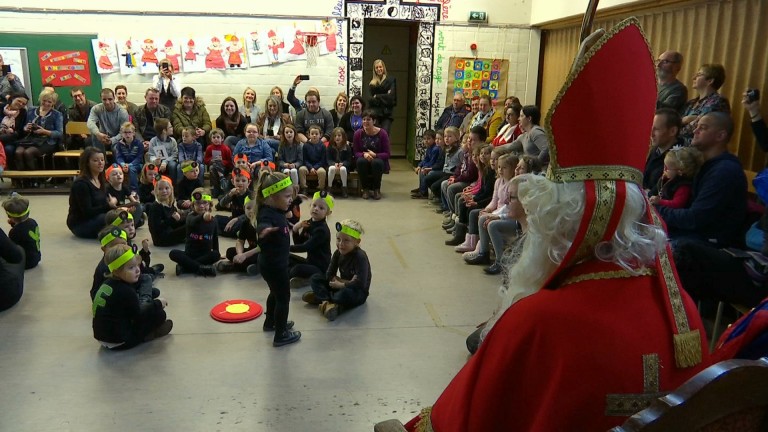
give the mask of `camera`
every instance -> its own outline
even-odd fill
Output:
[[[758,101],[760,97],[760,93],[758,89],[747,89],[746,94],[746,99],[747,103],[752,103]]]

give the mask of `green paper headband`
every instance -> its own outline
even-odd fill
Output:
[[[339,222],[336,223],[336,228],[337,232],[340,232],[349,235],[349,236],[359,240],[361,237],[361,233],[353,228],[349,226],[345,225],[343,225]]]
[[[104,247],[114,240],[118,238],[122,238],[122,239],[127,241],[127,234],[124,230],[120,229],[114,229],[108,233],[102,238],[100,240],[101,246]]]
[[[319,199],[323,199],[327,205],[329,209],[329,210],[333,210],[335,203],[335,202],[332,196],[325,191],[317,191],[313,196],[313,201]]]
[[[207,194],[202,194],[198,192],[198,193],[193,194],[191,198],[193,202],[201,201],[210,202],[212,201],[212,196]]]
[[[182,168],[182,172],[185,173],[187,173],[191,171],[196,168],[197,168],[198,164],[195,162],[193,162],[193,163]]]
[[[292,181],[290,177],[287,177],[282,180],[262,190],[262,194],[264,198],[266,198],[282,190],[283,190],[292,185]]]
[[[29,206],[26,210],[21,213],[13,213],[6,211],[7,216],[13,218],[20,218],[25,216],[29,214],[30,211]]]
[[[111,273],[118,269],[124,265],[136,256],[136,254],[133,249],[129,249],[114,261],[108,264],[108,268]]]
[[[132,220],[134,219],[132,214],[128,212],[121,212],[118,217],[113,221],[111,225],[116,227],[125,222],[125,221]]]

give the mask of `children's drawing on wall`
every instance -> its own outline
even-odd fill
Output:
[[[296,29],[293,36],[293,47],[287,53],[293,56],[301,56],[305,54],[303,43],[303,33],[300,29]]]
[[[260,54],[263,52],[262,49],[261,36],[259,31],[253,31],[249,33],[249,50],[250,54]]]
[[[225,40],[227,40],[229,44],[226,49],[228,57],[227,62],[230,69],[239,69],[243,67],[246,55],[244,47],[238,36],[233,34],[234,35],[225,35]]]
[[[223,37],[213,36],[210,39],[205,58],[205,65],[207,69],[219,70],[223,70],[227,67],[223,57],[224,48],[221,41]]]
[[[114,40],[110,39],[94,39],[92,42],[94,57],[96,59],[97,71],[99,74],[103,74],[115,72],[119,71],[119,60],[116,49]]]
[[[338,30],[336,20],[323,20],[322,23],[323,32],[326,34],[325,41],[325,47],[327,52],[332,53],[336,51],[337,47],[337,34]]]
[[[158,59],[157,55],[158,51],[155,41],[155,38],[145,38],[142,43],[140,48],[141,52],[140,65],[140,72],[143,74],[154,74],[158,72]]]
[[[137,51],[135,47],[139,46],[138,41],[133,40],[130,38],[125,39],[119,39],[117,43],[117,50],[120,61],[120,70],[121,74],[126,75],[135,74],[139,72],[136,55]]]
[[[163,52],[164,58],[168,60],[172,64],[174,72],[178,72],[182,71],[182,65],[180,61],[181,56],[176,44],[170,39],[165,41]]]
[[[277,34],[275,30],[269,29],[267,36],[269,41],[267,47],[269,51],[272,63],[277,63],[281,57],[284,57],[284,52],[285,44],[283,39]]]
[[[184,72],[206,72],[205,52],[205,48],[209,42],[207,38],[190,37],[189,39],[183,40],[178,45],[184,47],[183,68]]]

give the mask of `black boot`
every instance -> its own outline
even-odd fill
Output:
[[[460,222],[456,222],[453,232],[453,238],[449,240],[445,241],[445,245],[453,246],[457,246],[464,242],[467,231],[467,225]]]
[[[485,265],[490,264],[490,257],[488,253],[478,253],[475,257],[467,259],[465,259],[465,263],[472,265]]]
[[[215,277],[216,276],[216,272],[215,268],[211,265],[200,265],[197,272],[197,275],[206,277],[209,276]]]
[[[299,340],[301,336],[301,332],[297,331],[292,331],[286,330],[280,335],[276,335],[273,341],[273,346],[278,347],[293,343]]]

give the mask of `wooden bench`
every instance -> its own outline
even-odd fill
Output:
[[[7,170],[0,173],[0,179],[10,178],[11,179],[22,179],[45,178],[51,177],[60,178],[74,178],[79,174],[79,170],[29,170],[25,171]]]
[[[362,195],[362,189],[360,180],[357,172],[350,172],[347,176],[348,192],[360,196]],[[312,181],[317,182],[317,175],[309,173],[307,175],[307,181]],[[333,186],[328,179],[328,178],[325,179],[330,183],[327,185],[329,189]],[[356,185],[353,187],[352,185]]]

